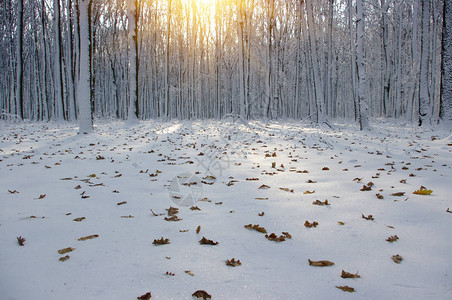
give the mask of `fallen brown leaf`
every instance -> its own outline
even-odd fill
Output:
[[[171,207],[169,209],[165,209],[168,211],[168,216],[172,216],[178,213],[179,211],[179,209],[174,207],[169,206]]]
[[[344,278],[360,278],[360,274],[359,276],[358,273],[355,274],[347,272],[343,270],[342,271],[341,277]]]
[[[199,225],[196,230],[196,232],[198,235],[201,229],[201,226]]]
[[[386,239],[386,241],[391,242],[391,243],[396,241],[400,238],[396,235],[392,236],[391,236]]]
[[[355,289],[351,287],[347,286],[336,286],[336,288],[340,289],[345,292],[355,292]]]
[[[65,256],[60,258],[59,257],[59,261],[63,261],[62,262],[67,260],[71,257],[68,255]]]
[[[81,217],[73,219],[73,221],[78,222],[80,222],[84,220],[85,219],[87,218],[85,217]]]
[[[234,267],[239,266],[241,265],[241,261],[239,260],[235,260],[235,258],[230,259],[232,260],[226,260],[226,265]]]
[[[255,230],[262,233],[267,233],[266,229],[263,227],[261,227],[257,224],[253,225],[251,224],[247,224],[249,225],[244,225],[244,227],[248,229]]]
[[[91,235],[79,238],[78,241],[84,241],[90,239],[96,238],[100,236],[96,234],[92,235]]]
[[[178,221],[183,220],[179,218],[179,217],[175,215],[170,217],[165,217],[164,220],[169,221]]]
[[[327,199],[323,202],[317,199],[316,201],[312,202],[313,205],[326,206],[330,205],[330,204]]]
[[[397,192],[395,193],[390,194],[393,196],[404,196],[405,192]]]
[[[280,235],[279,237],[274,233],[269,234],[271,235],[265,235],[265,236],[268,240],[277,242],[281,242],[285,241],[286,237],[284,235]]]
[[[335,265],[333,264],[335,263],[327,260],[313,261],[309,259],[308,258],[308,262],[310,266],[314,266],[323,267]]]
[[[372,220],[373,221],[374,220],[373,215],[368,215],[367,217],[362,214],[362,218],[366,219],[367,220]]]
[[[117,206],[127,204],[127,202],[125,201],[123,201],[116,204],[119,205]]]
[[[162,236],[161,239],[154,239],[153,244],[156,245],[161,245],[170,244],[170,243],[169,239],[166,238],[165,240]]]
[[[195,292],[191,295],[196,298],[201,299],[201,298],[205,300],[207,299],[211,299],[213,297],[205,291],[203,290],[199,290]]]
[[[397,254],[395,255],[394,256],[393,254],[392,259],[395,263],[400,264],[402,262],[403,258],[403,257]]]
[[[187,270],[186,269],[185,273],[191,276],[195,276],[191,271]]]
[[[310,228],[314,227],[315,228],[318,224],[319,226],[319,223],[315,221],[311,223],[307,220],[306,221],[304,224],[305,227]]]
[[[207,239],[204,237],[198,242],[202,245],[215,245],[219,244],[219,242],[215,242],[211,240]]]
[[[71,252],[74,250],[75,250],[75,248],[69,247],[67,248],[65,248],[58,250],[58,253],[62,255],[66,253]]]
[[[136,298],[139,300],[149,300],[151,298],[151,294],[152,293],[148,292]]]

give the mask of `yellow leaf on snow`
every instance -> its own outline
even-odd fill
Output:
[[[413,194],[422,195],[430,195],[434,192],[433,191],[425,188],[426,187],[421,186],[419,190],[415,190],[417,191],[413,192]]]

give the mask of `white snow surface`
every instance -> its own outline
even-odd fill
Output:
[[[358,131],[355,125],[335,123],[331,129],[293,121],[236,123],[232,120],[206,121],[141,122],[132,128],[120,122],[98,122],[92,135],[78,135],[78,125],[57,123],[19,124],[0,123],[0,299],[134,299],[150,291],[153,299],[191,299],[195,290],[205,290],[215,299],[452,299],[452,212],[451,183],[452,149],[450,128],[418,128],[413,125],[373,119],[371,131]],[[168,188],[172,179],[183,172],[194,173],[201,179],[210,174],[217,178],[201,184],[203,201],[195,202],[200,211],[178,206],[180,222],[164,221],[170,206],[177,207],[170,198]],[[287,231],[293,237],[282,242],[269,241],[263,233],[243,228],[248,224],[258,224],[278,236]],[[334,266],[316,267],[308,265],[308,260],[332,260]],[[359,274],[361,278],[341,279],[341,270]],[[232,258],[239,259],[242,265],[236,267],[226,266],[225,261]],[[153,246],[153,241],[162,237],[170,239],[170,244]],[[202,236],[220,243],[216,245],[199,245]],[[431,195],[412,194],[422,186],[433,191]],[[344,292],[335,286],[350,286],[356,290],[352,293]],[[61,256],[57,251],[68,246],[76,249]],[[329,201],[329,206],[312,205],[313,200]],[[398,265],[390,258],[397,253],[404,260]],[[319,222],[317,228],[306,228],[304,222]],[[372,191],[360,191],[368,182],[373,182]],[[400,239],[392,243],[385,240],[396,234]],[[82,241],[77,239],[95,234],[99,237]],[[25,238],[24,246],[19,246],[18,236]],[[67,254],[71,257],[65,261],[58,260]],[[391,196],[397,192],[405,192],[404,196]],[[361,217],[373,215],[373,221]],[[72,220],[85,217],[80,223]],[[265,184],[271,188],[258,189]]]

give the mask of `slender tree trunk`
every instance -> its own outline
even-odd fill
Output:
[[[138,16],[137,11],[137,0],[128,0],[128,18],[129,30],[128,34],[129,50],[129,104],[128,117],[127,121],[130,123],[137,123],[139,114],[138,107],[138,65],[138,51],[137,40],[138,42],[137,33],[137,20]]]
[[[422,0],[422,32],[421,55],[420,78],[419,101],[419,126],[424,125],[431,124],[432,114],[432,109],[430,97],[429,92],[429,82],[428,78],[429,64],[430,33],[430,0]]]
[[[24,86],[23,81],[24,83],[23,68],[23,0],[19,0],[18,3],[17,22],[16,45],[16,57],[17,61],[16,66],[16,111],[16,115],[20,117],[23,121],[24,117],[24,96],[23,94],[24,90]]]
[[[443,19],[442,52],[441,71],[441,94],[440,117],[443,121],[444,120],[452,121],[452,3],[448,0],[444,0]]]
[[[60,0],[54,0],[54,48],[55,52],[54,59],[54,71],[55,97],[54,101],[55,109],[55,115],[57,119],[61,118],[66,119],[65,114],[65,103],[63,95],[64,88],[63,77],[62,53],[61,36],[61,30],[60,7]]]
[[[366,73],[364,57],[364,29],[365,17],[364,13],[363,0],[357,0],[357,53],[358,85],[359,112],[360,128],[362,130],[369,128],[368,111],[368,107],[366,87]]]
[[[317,109],[317,122],[320,124],[327,122],[324,109],[324,91],[322,82],[320,74],[319,63],[318,59],[316,41],[315,28],[313,14],[312,0],[306,0],[306,7],[308,19],[309,32],[309,36],[311,49],[311,57],[313,69],[314,77],[315,96]]]
[[[77,85],[77,91],[76,98],[79,108],[79,133],[90,133],[93,129],[93,124],[90,101],[90,80],[89,57],[89,22],[92,22],[89,18],[89,8],[91,0],[80,0],[79,6],[80,12],[79,29],[80,27],[80,78]]]

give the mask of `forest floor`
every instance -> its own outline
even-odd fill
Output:
[[[0,293],[2,299],[134,299],[150,291],[153,299],[191,299],[194,292],[202,290],[218,299],[452,299],[452,188],[452,137],[450,128],[424,128],[382,120],[374,120],[371,131],[359,132],[353,124],[334,123],[332,130],[291,121],[266,123],[255,121],[247,123],[230,119],[223,121],[146,121],[130,128],[119,122],[99,122],[93,134],[77,135],[78,125],[72,124],[38,123],[0,124]],[[360,278],[340,278],[343,271],[345,277],[358,274]],[[25,238],[21,246],[17,237]]]

